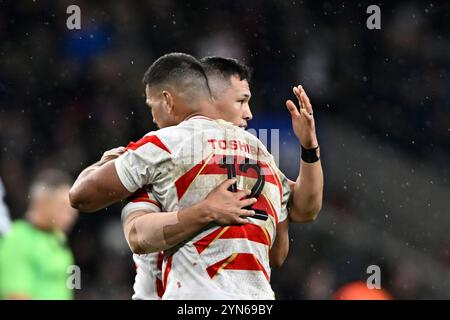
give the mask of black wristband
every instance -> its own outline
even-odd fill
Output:
[[[301,159],[307,163],[314,163],[320,160],[319,159],[318,152],[319,146],[315,147],[317,148],[307,149],[302,146],[301,147]]]

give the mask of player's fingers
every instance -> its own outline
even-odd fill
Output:
[[[303,107],[300,95],[301,94],[301,90],[300,92],[299,87],[293,87],[293,92],[294,94],[297,98],[299,102],[300,108],[301,110]]]
[[[308,113],[307,110],[303,109],[301,111],[302,116],[304,116],[308,121],[309,122],[313,121],[313,119],[314,119],[312,114]]]
[[[248,198],[250,199],[245,199],[240,201],[239,204],[240,207],[243,208],[251,205],[257,202],[257,199],[255,198]]]
[[[122,149],[118,148],[116,149],[110,154],[116,157],[119,157],[121,155],[126,151],[125,148]]]
[[[297,107],[292,100],[287,100],[286,102],[286,106],[290,113],[292,117],[298,117],[300,114],[297,108]]]
[[[300,86],[300,98],[302,102],[303,107],[305,108],[308,113],[312,113],[313,111],[313,109],[309,98],[306,92],[303,87]]]
[[[250,217],[255,215],[255,211],[254,210],[240,209],[236,211],[236,215],[242,217]]]
[[[243,224],[247,224],[249,222],[246,218],[236,217],[235,222],[234,220],[234,224],[238,224],[242,225]]]
[[[228,179],[224,181],[216,188],[221,189],[227,190],[230,186],[232,186],[237,181],[236,178],[230,178],[232,179]]]
[[[235,193],[235,198],[239,200],[248,196],[251,194],[251,190],[245,189],[243,190],[241,190]]]
[[[309,103],[309,99],[305,92],[302,92],[300,98],[301,96],[302,104],[304,107],[308,112],[308,113],[312,113],[312,106],[310,102]]]
[[[118,157],[126,151],[125,147],[118,147],[104,152],[103,155],[103,157],[111,157],[115,158]]]
[[[113,152],[115,153],[124,152],[126,148],[122,146],[120,146],[115,148],[114,148],[107,151],[105,152]]]

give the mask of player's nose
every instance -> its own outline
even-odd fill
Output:
[[[249,121],[253,119],[253,115],[249,107],[246,107],[243,113],[243,119],[246,119],[244,120]]]

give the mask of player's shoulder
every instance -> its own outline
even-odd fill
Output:
[[[139,140],[130,142],[126,147],[127,151],[135,151],[140,148],[146,146],[144,147],[151,146],[157,147],[165,151],[169,154],[171,154],[171,149],[170,147],[173,143],[173,132],[175,131],[170,131],[168,127],[160,130],[152,131],[148,132],[141,138]]]
[[[165,151],[169,154],[174,154],[182,146],[184,142],[194,138],[196,130],[198,133],[207,128],[202,125],[199,131],[199,123],[196,121],[191,121],[187,120],[182,122],[177,125],[167,127],[154,131],[149,132],[144,135],[141,139],[135,142],[131,142],[127,147],[127,150],[135,150],[145,145],[150,144],[159,148]]]
[[[183,121],[177,125],[169,127],[164,128],[150,134],[150,135],[154,134],[158,136],[161,140],[174,147],[182,145],[182,144],[194,139],[197,139],[199,135],[202,135],[206,132],[217,129],[217,125],[214,125],[214,120],[209,119],[205,117],[194,117],[187,120]]]

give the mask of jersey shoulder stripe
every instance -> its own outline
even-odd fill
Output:
[[[144,145],[148,143],[151,143],[165,151],[171,154],[171,152],[168,147],[164,144],[158,136],[154,134],[150,134],[152,135],[147,135],[142,138],[136,142],[130,142],[126,148],[128,150],[133,150],[133,151]]]

